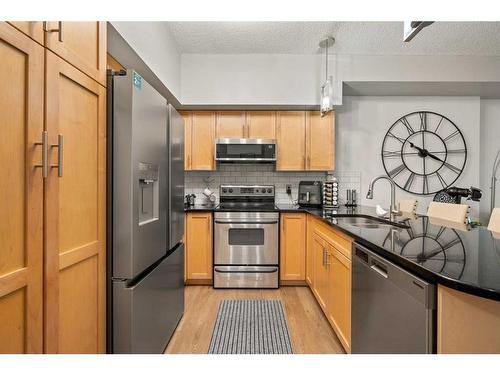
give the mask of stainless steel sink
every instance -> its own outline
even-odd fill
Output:
[[[338,222],[364,228],[375,228],[373,229],[382,228],[394,227],[401,228],[408,228],[408,226],[403,223],[397,222],[392,222],[388,220],[381,219],[367,216],[346,216],[344,217],[337,217]]]

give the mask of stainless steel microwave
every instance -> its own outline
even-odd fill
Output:
[[[216,140],[216,147],[215,160],[219,162],[236,163],[274,163],[276,160],[276,144],[275,140],[269,139],[237,139],[223,138]]]

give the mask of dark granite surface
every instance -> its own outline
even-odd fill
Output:
[[[426,281],[441,284],[448,287],[479,296],[500,301],[500,239],[495,239],[485,227],[476,227],[464,226],[460,228],[452,228],[449,224],[437,223],[425,216],[419,216],[408,218],[398,217],[397,220],[408,227],[402,228],[383,226],[371,228],[351,225],[349,216],[356,215],[364,215],[376,217],[375,208],[359,206],[355,208],[341,207],[333,210],[311,209],[304,209],[289,205],[279,205],[280,212],[306,212],[315,216],[334,227],[339,229],[355,239],[355,241],[400,266],[416,274]]]
[[[452,228],[448,224],[436,223],[425,216],[420,216],[409,218],[397,217],[399,221],[407,227],[403,228],[385,226],[365,227],[356,226],[349,222],[353,215],[376,217],[375,208],[362,206],[351,208],[343,206],[337,209],[328,209],[300,208],[294,205],[278,204],[277,209],[281,212],[307,212],[349,235],[358,243],[370,249],[383,257],[412,272],[428,282],[436,283],[471,294],[500,301],[500,239],[494,239],[489,231],[484,227],[473,227]],[[191,206],[185,211],[217,211],[216,206]]]

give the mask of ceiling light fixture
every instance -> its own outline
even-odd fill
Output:
[[[320,95],[320,111],[322,117],[327,113],[333,110],[333,77],[328,75],[328,48],[333,46],[336,40],[332,37],[329,37],[319,42],[319,48],[325,48],[325,83],[321,86]]]
[[[428,26],[432,24],[434,22],[432,21],[404,21],[404,26],[403,41],[406,42],[410,42],[423,28]]]

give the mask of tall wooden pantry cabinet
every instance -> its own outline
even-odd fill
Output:
[[[0,207],[0,353],[103,353],[105,349],[105,180],[106,169],[105,92],[106,24],[101,22],[17,22],[0,24],[0,58],[2,65],[0,72],[0,125],[3,135],[0,139],[0,193],[3,201]]]

